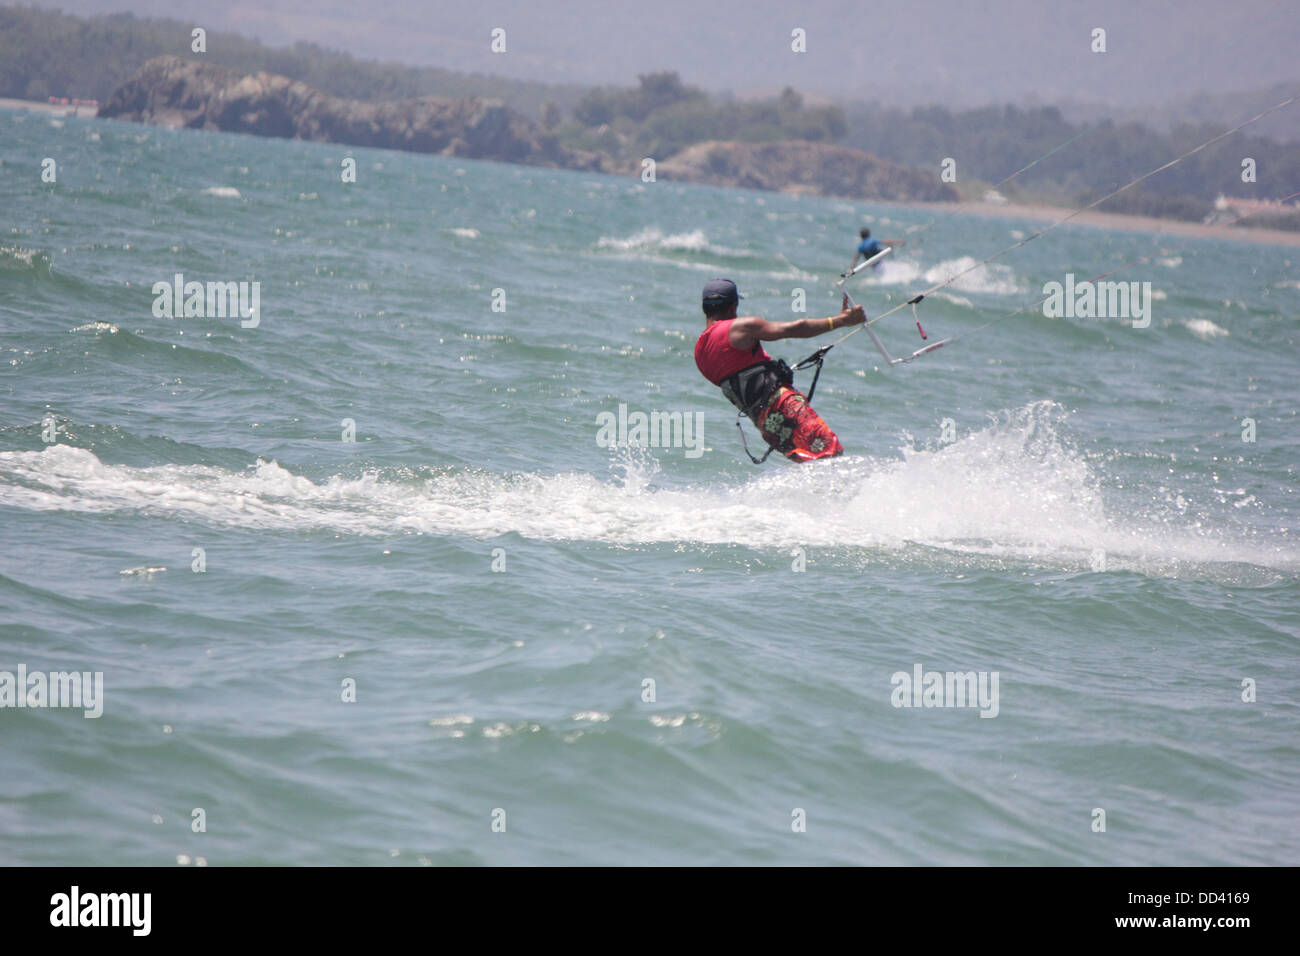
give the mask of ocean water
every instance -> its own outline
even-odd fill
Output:
[[[1299,249],[1062,226],[923,302],[929,339],[971,333],[938,352],[889,370],[861,334],[831,352],[814,402],[849,451],[833,463],[750,465],[728,404],[693,368],[700,286],[716,274],[736,279],[751,313],[790,319],[797,287],[815,316],[837,311],[833,287],[862,223],[908,247],[854,292],[872,314],[1012,243],[1035,225],[892,205],[806,198],[6,111],[0,126],[0,672],[102,672],[102,717],[71,708],[0,708],[0,864],[1295,864],[1300,846],[1300,538],[1296,534]],[[1083,280],[1144,255],[1153,258],[1114,277],[1152,283],[1152,323],[1015,314],[1068,272]],[[236,317],[155,315],[154,284],[185,280],[261,283],[255,328]],[[610,447],[599,421],[664,411],[703,427],[675,446]],[[904,706],[899,683],[919,670],[983,675],[987,697],[957,706]],[[876,326],[896,355],[920,346],[908,309]],[[773,353],[797,360],[824,340],[775,343]]]

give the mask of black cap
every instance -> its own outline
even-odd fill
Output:
[[[723,304],[736,301],[744,296],[739,294],[737,286],[732,280],[724,278],[715,278],[705,285],[702,294],[702,301],[706,304]]]

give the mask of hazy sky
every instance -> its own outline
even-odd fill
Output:
[[[672,68],[690,82],[714,91],[769,92],[786,85],[839,98],[971,104],[1027,98],[1093,100],[1119,105],[1165,101],[1202,91],[1229,92],[1292,80],[1300,88],[1300,0],[916,0],[845,2],[831,0],[374,0],[36,0],[36,5],[82,14],[122,11],[190,20],[206,28],[236,31],[278,45],[304,39],[366,57],[548,81],[633,84],[638,73]],[[490,53],[490,32],[495,26],[506,29],[507,53]],[[1090,52],[1091,30],[1106,28],[1108,53]],[[791,29],[807,30],[807,54],[791,53]]]

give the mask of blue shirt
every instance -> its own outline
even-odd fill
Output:
[[[864,258],[868,258],[880,252],[884,248],[878,240],[874,238],[865,238],[859,245],[857,250]]]

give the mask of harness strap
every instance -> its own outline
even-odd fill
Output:
[[[746,454],[750,459],[753,464],[758,465],[763,464],[776,446],[769,445],[768,449],[761,458],[754,457],[748,448],[744,430],[741,424],[741,419],[745,417],[742,412],[738,417],[735,423],[742,440],[742,445]]]
[[[801,370],[808,367],[815,367],[814,375],[806,396],[808,402],[811,403],[824,363],[824,357],[834,346],[834,344],[823,347],[794,366],[794,370]]]
[[[819,357],[814,365],[816,369],[806,397],[810,404],[824,364],[824,359]]]

